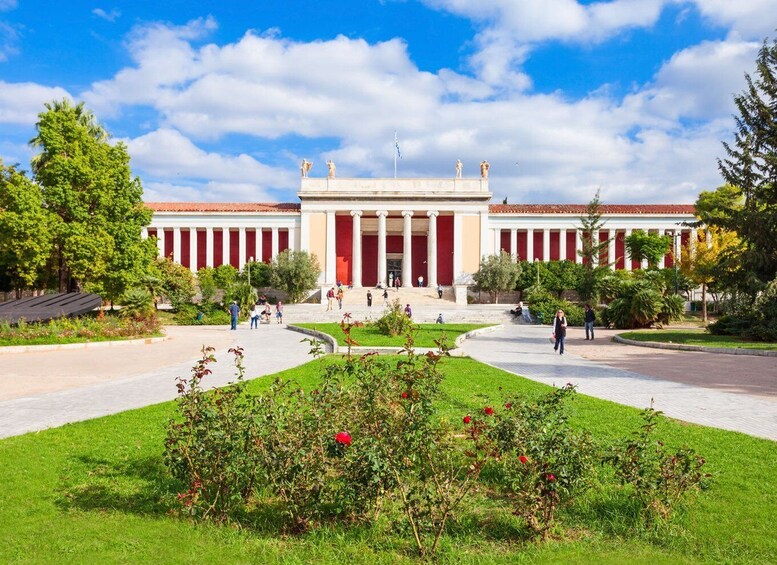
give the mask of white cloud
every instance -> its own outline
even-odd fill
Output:
[[[688,0],[693,2],[702,15],[713,23],[728,28],[733,32],[744,37],[752,39],[761,39],[768,35],[773,34],[777,25],[777,7],[774,0]]]
[[[418,69],[400,38],[374,44],[344,37],[306,43],[287,40],[276,33],[249,33],[227,45],[201,44],[216,24],[212,19],[200,19],[179,27],[155,23],[137,28],[126,41],[134,64],[93,85],[83,96],[101,117],[109,111],[118,116],[124,106],[144,105],[158,112],[157,130],[128,141],[133,167],[143,177],[149,199],[266,201],[281,191],[280,199],[293,199],[299,183],[296,165],[286,169],[270,166],[249,155],[203,150],[196,144],[238,134],[262,140],[290,136],[340,140],[337,149],[304,156],[315,161],[314,174],[325,175],[324,160],[334,158],[340,176],[392,176],[393,131],[398,129],[403,156],[398,173],[408,176],[452,176],[457,157],[464,161],[464,176],[477,176],[477,164],[485,158],[491,162],[492,189],[500,199],[507,194],[511,202],[587,202],[598,187],[607,202],[692,202],[699,190],[720,184],[714,158],[722,152],[718,141],[731,135],[732,93],[743,89],[743,72],[751,70],[757,44],[732,37],[688,47],[664,63],[650,82],[622,98],[612,96],[605,86],[582,100],[569,100],[563,93],[539,94],[529,92],[530,78],[516,69],[531,52],[513,32],[531,26],[529,37],[582,41],[636,25],[649,25],[657,15],[661,2],[623,0],[582,6],[571,0],[554,0],[559,29],[552,33],[551,12],[540,4],[503,1],[478,3],[482,10],[472,17],[485,25],[479,37],[481,50],[473,57],[474,77],[444,69],[432,74]],[[0,121],[34,123],[43,91],[48,99],[61,97],[38,85],[10,85],[0,82]],[[466,14],[477,5],[466,0],[441,0],[434,2]],[[520,20],[524,13],[538,13],[535,25]],[[295,164],[303,155],[283,155],[282,159]],[[503,22],[491,25],[500,14],[506,15]],[[28,108],[25,99],[39,97]]]
[[[169,129],[160,129],[145,135],[125,141],[132,159],[132,168],[141,172],[144,178],[157,179],[150,184],[157,191],[163,186],[174,192],[167,194],[167,199],[185,199],[196,194],[195,200],[211,200],[234,199],[255,201],[267,200],[268,188],[289,185],[293,176],[290,171],[276,169],[264,165],[248,155],[229,156],[202,150],[177,131]],[[179,187],[188,185],[188,189],[184,190]]]
[[[0,11],[6,11],[15,9],[17,6],[17,0],[0,0]]]
[[[34,83],[9,83],[0,81],[0,123],[27,125],[31,125],[37,122],[37,115],[44,110],[44,103],[65,98],[71,99],[70,93],[59,87],[49,87]]]
[[[92,14],[100,18],[110,22],[114,22],[121,16],[121,12],[116,8],[111,9],[109,12],[101,8],[96,8],[92,10]]]

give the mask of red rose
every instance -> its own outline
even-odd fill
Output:
[[[506,410],[510,410],[512,406],[513,405],[510,402],[506,403],[505,406],[504,406]]]
[[[555,476],[552,474],[548,474],[547,473],[546,478],[549,482],[551,482],[555,481]]]
[[[470,415],[468,415],[463,418],[463,423],[468,424],[470,423],[472,419]]]
[[[520,463],[525,464],[528,462],[528,458],[524,455],[520,455],[519,458]]]
[[[401,394],[401,396],[403,399],[407,399],[408,397],[408,393],[407,391],[403,391]]]
[[[340,444],[345,446],[349,446],[352,442],[352,438],[348,432],[343,431],[337,434],[335,438],[335,441]]]
[[[489,406],[488,406],[484,408],[484,414],[488,416],[492,415],[494,412],[493,408]]]

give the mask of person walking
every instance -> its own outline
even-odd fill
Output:
[[[559,351],[560,356],[564,354],[564,349],[567,325],[567,322],[563,310],[558,310],[554,319],[553,330],[553,336],[555,340],[554,351]]]
[[[441,299],[442,299],[443,293],[443,286],[440,284],[438,284],[437,287],[438,298]]]
[[[367,300],[367,305],[370,309],[372,307],[372,303],[373,297],[370,290],[369,291],[368,289],[366,298]]]
[[[405,315],[409,318],[412,318],[412,311],[410,305],[411,304],[406,304],[406,306],[404,310]]]
[[[584,324],[585,328],[586,340],[589,340],[589,328],[590,330],[590,340],[594,340],[594,324],[596,319],[596,315],[594,311],[588,303],[584,306],[585,312]]]
[[[342,287],[339,287],[337,293],[337,299],[340,311],[341,309],[342,311],[342,303],[344,295],[344,291],[343,291]]]
[[[334,288],[330,288],[327,292],[326,296],[327,298],[327,306],[326,311],[331,311],[333,308],[333,303],[335,296]]]
[[[239,312],[239,308],[236,301],[233,301],[231,305],[229,306],[228,311],[230,315],[231,323],[231,330],[236,330],[238,321]]]
[[[384,306],[389,306],[389,298],[388,289],[384,289],[383,296],[384,302]]]
[[[276,316],[277,324],[283,324],[283,305],[282,301],[279,300],[276,305]]]
[[[250,329],[258,328],[258,324],[259,316],[256,304],[252,304],[250,310]]]
[[[418,285],[419,288],[423,287],[424,279],[425,278],[421,275],[419,275],[417,279]]]

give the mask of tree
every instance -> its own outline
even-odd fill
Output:
[[[599,276],[596,267],[599,262],[602,251],[609,245],[609,241],[599,241],[599,234],[605,223],[602,218],[600,194],[598,190],[587,206],[586,215],[579,218],[581,225],[577,228],[582,232],[581,243],[581,248],[578,253],[585,268],[579,282],[577,290],[582,301],[596,302],[596,287]]]
[[[317,282],[320,272],[320,267],[316,257],[304,251],[293,251],[287,249],[277,255],[272,263],[271,282],[273,287],[286,292],[290,302],[297,302],[304,298],[306,293],[316,287]]]
[[[542,283],[547,289],[555,293],[559,299],[564,291],[575,289],[579,286],[580,279],[584,274],[585,267],[568,260],[561,261],[551,261],[543,264]]]
[[[18,291],[38,286],[43,276],[43,272],[51,253],[53,237],[52,228],[55,222],[53,216],[43,205],[41,188],[14,166],[5,167],[0,160],[0,271],[4,271],[9,287]]]
[[[189,269],[175,262],[169,257],[165,258],[157,258],[150,269],[150,274],[161,282],[161,292],[170,302],[173,308],[177,309],[182,305],[191,303],[195,293],[195,285],[194,276]]]
[[[478,272],[474,274],[474,279],[479,289],[489,292],[493,295],[495,303],[498,303],[498,293],[513,290],[515,287],[522,269],[519,264],[513,261],[511,255],[503,251],[498,255],[490,255],[485,257],[481,260]]]
[[[635,261],[642,262],[646,260],[649,268],[655,269],[660,261],[669,251],[671,247],[672,240],[671,236],[654,234],[638,230],[625,238],[625,243],[627,254],[630,260]]]
[[[739,240],[736,233],[714,227],[709,228],[710,239],[705,243],[706,233],[700,229],[696,238],[698,243],[694,246],[684,245],[681,251],[681,271],[696,284],[702,287],[702,318],[705,324],[707,320],[707,314],[706,295],[708,287],[721,277],[726,270],[726,258],[731,256],[732,251],[739,248]]]
[[[712,191],[701,191],[694,205],[695,213],[700,221],[693,223],[694,227],[720,225],[727,222],[730,218],[732,211],[741,210],[744,199],[741,189],[733,185],[725,184]]]
[[[271,282],[271,265],[263,262],[246,262],[244,269],[240,273],[238,279],[243,282],[249,282],[249,277],[251,286],[258,288],[262,288],[270,286]]]
[[[43,205],[57,217],[53,231],[53,263],[57,268],[60,292],[82,288],[89,285],[110,300],[118,297],[132,284],[139,280],[153,255],[153,242],[141,240],[141,228],[149,224],[152,213],[142,202],[142,186],[138,178],[132,178],[126,146],[122,143],[110,144],[108,132],[98,124],[93,114],[80,103],[74,106],[67,99],[46,104],[46,111],[40,113],[36,126],[37,134],[29,143],[41,151],[32,160],[32,168],[36,180],[42,188]]]
[[[723,217],[713,219],[712,225],[737,233],[742,242],[741,263],[744,271],[754,273],[762,286],[777,275],[777,210],[777,39],[770,44],[765,40],[756,58],[756,79],[746,74],[747,88],[734,98],[737,109],[735,138],[733,144],[722,143],[727,157],[718,161],[720,171],[726,183],[741,190],[744,200],[741,208],[730,208]]]

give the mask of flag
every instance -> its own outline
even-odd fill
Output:
[[[395,131],[395,146],[397,155],[400,159],[402,158],[400,148],[399,146],[397,137]]]

